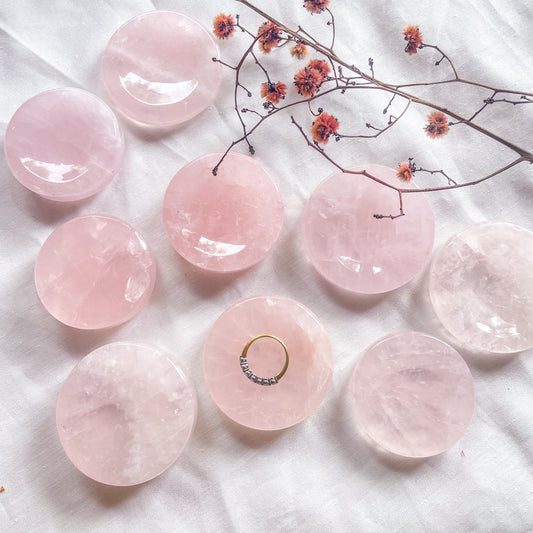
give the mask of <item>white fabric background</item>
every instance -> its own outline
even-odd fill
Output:
[[[326,532],[361,531],[470,531],[523,532],[533,530],[533,350],[505,358],[462,352],[474,376],[477,394],[475,416],[464,438],[447,453],[425,460],[407,460],[377,451],[357,431],[346,402],[347,384],[357,358],[368,345],[387,333],[415,329],[449,340],[428,307],[424,273],[397,291],[370,299],[344,296],[319,279],[303,255],[300,232],[301,212],[312,190],[334,170],[321,156],[306,148],[286,113],[268,121],[255,137],[256,157],[276,175],[287,208],[284,227],[276,247],[263,263],[239,275],[217,278],[198,271],[179,258],[165,237],[161,217],[162,196],[171,178],[182,165],[206,152],[223,150],[240,132],[232,104],[232,74],[226,70],[219,97],[200,117],[165,136],[144,132],[122,120],[128,150],[121,174],[100,194],[78,205],[57,205],[41,199],[18,184],[0,157],[1,260],[0,295],[1,338],[0,414],[0,520],[0,531],[120,532],[125,531],[283,531]],[[55,429],[55,403],[61,383],[81,357],[100,345],[119,339],[154,343],[173,353],[198,386],[199,412],[197,427],[184,454],[165,474],[142,486],[120,489],[97,484],[76,471],[62,451]],[[208,330],[222,311],[241,298],[266,293],[285,295],[300,301],[317,315],[331,336],[336,361],[333,382],[325,401],[311,417],[293,428],[273,433],[253,432],[226,419],[212,402],[202,377],[201,352]],[[403,52],[402,25],[419,24],[427,42],[438,44],[454,58],[461,76],[513,89],[532,90],[533,1],[498,0],[444,1],[330,0],[338,21],[338,55],[363,67],[372,55],[377,77],[386,81],[443,79],[447,66],[433,67],[436,56],[430,49],[411,57]],[[3,134],[13,113],[25,100],[46,89],[67,86],[83,87],[107,101],[100,73],[101,53],[117,26],[135,15],[155,8],[182,11],[209,26],[218,12],[240,12],[244,24],[255,30],[262,20],[232,0],[133,0],[51,1],[0,0],[0,126]],[[134,319],[113,331],[79,332],[60,324],[47,313],[37,298],[33,281],[34,260],[42,243],[54,228],[78,214],[105,212],[126,219],[150,241],[158,260],[158,281],[149,305]],[[431,142],[421,130],[427,110],[413,107],[400,126],[375,141],[331,143],[334,156],[344,164],[372,162],[393,166],[411,156],[428,168],[444,168],[459,179],[478,176],[512,159],[513,154],[463,128],[455,128],[445,139]],[[472,222],[503,219],[533,229],[531,168],[525,165],[474,188],[429,195],[436,219],[436,247]],[[531,150],[533,107],[499,105],[488,109],[478,121]],[[379,121],[386,96],[371,100],[358,96],[324,103],[340,120],[344,131],[362,129],[366,120]],[[298,0],[272,2],[257,0],[258,5],[289,25],[320,26],[324,20],[307,14]],[[466,114],[488,93],[474,89],[456,91],[419,91]],[[242,36],[221,45],[223,58],[235,62],[247,39]],[[267,58],[271,68],[287,76],[296,69],[285,53]],[[310,118],[300,109],[299,118],[310,125]]]

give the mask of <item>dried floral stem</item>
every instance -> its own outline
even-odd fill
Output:
[[[519,94],[528,97],[533,97],[533,93],[529,93],[495,88],[482,84],[463,79],[459,77],[453,63],[445,53],[438,46],[424,44],[423,46],[435,49],[445,57],[451,65],[455,78],[441,82],[429,82],[420,84],[398,85],[388,84],[366,74],[355,66],[347,63],[340,58],[330,49],[313,39],[309,45],[319,52],[330,57],[332,61],[357,74],[361,78],[371,83],[377,88],[403,97],[414,103],[422,105],[444,113],[463,123],[514,151],[526,161],[533,162],[533,154],[527,150],[517,146],[492,132],[476,124],[447,108],[433,103],[401,90],[406,87],[419,85],[424,86],[443,83],[459,82],[489,89],[497,93]],[[301,36],[246,0],[236,0],[273,23],[286,33],[297,39]],[[300,33],[309,34],[299,27]]]
[[[417,48],[432,48],[441,56],[434,64],[439,66],[445,59],[454,75],[448,79],[430,82],[403,84],[387,83],[375,78],[374,61],[369,57],[370,74],[366,74],[355,65],[347,63],[337,56],[333,49],[335,42],[335,19],[329,8],[325,9],[331,17],[327,24],[332,26],[331,47],[326,47],[300,26],[294,31],[252,4],[247,0],[236,0],[272,23],[280,32],[272,46],[278,48],[292,42],[309,47],[322,56],[331,67],[331,76],[328,68],[321,76],[322,82],[312,91],[301,91],[304,97],[295,101],[279,105],[280,95],[264,103],[265,114],[238,105],[238,90],[240,86],[250,97],[250,92],[240,81],[242,67],[249,56],[261,70],[270,86],[272,78],[253,50],[263,34],[254,35],[238,23],[237,27],[252,37],[252,42],[246,50],[235,67],[220,62],[235,72],[234,106],[243,130],[243,136],[232,142],[213,170],[214,174],[232,147],[245,141],[251,154],[255,152],[249,138],[264,121],[282,111],[306,103],[311,116],[318,117],[313,130],[314,142],[291,115],[291,119],[309,145],[342,172],[362,175],[396,191],[399,198],[399,210],[397,214],[374,215],[378,218],[394,219],[404,215],[403,204],[403,193],[440,191],[475,185],[498,175],[523,162],[533,163],[533,153],[472,121],[488,106],[495,103],[505,103],[513,105],[533,103],[533,93],[497,88],[460,77],[452,59],[437,46],[424,43],[417,27],[408,27],[413,33],[418,32]],[[418,168],[413,164],[404,169],[408,174],[415,171],[442,175],[447,181],[447,186],[420,188],[406,188],[390,184],[364,171],[356,172],[344,168],[333,160],[317,142],[326,143],[329,136],[333,134],[336,140],[343,138],[375,138],[387,131],[405,115],[411,104],[417,104],[434,110],[430,117],[434,117],[435,125],[428,124],[426,131],[431,137],[439,136],[448,131],[448,126],[465,125],[511,150],[518,156],[514,161],[483,177],[463,183],[457,183],[443,169],[437,170]],[[387,114],[396,97],[405,100],[405,106],[398,116],[390,115],[386,126],[381,128],[366,122],[366,127],[377,132],[372,134],[341,134],[337,132],[339,122],[333,117],[328,115],[329,119],[334,121],[335,126],[327,125],[327,130],[322,129],[318,137],[316,127],[323,128],[325,123],[321,121],[321,107],[316,114],[310,105],[314,100],[339,90],[342,94],[352,90],[379,90],[391,95],[382,113]],[[491,95],[483,100],[483,104],[468,118],[452,110],[429,101],[408,92],[409,88],[450,84],[463,84],[491,91]],[[251,113],[259,119],[248,128],[243,118],[242,113]],[[409,53],[414,53],[411,41]],[[327,82],[334,85],[320,87]]]
[[[292,123],[297,127],[309,146],[318,152],[341,172],[356,175],[362,175],[384,186],[397,192],[399,196],[399,211],[396,215],[388,214],[390,215],[375,214],[374,217],[380,219],[387,218],[394,219],[404,215],[403,204],[403,194],[410,193],[428,192],[443,191],[476,185],[506,171],[511,168],[524,161],[524,158],[520,157],[494,172],[481,178],[463,183],[457,183],[446,175],[442,170],[434,171],[423,169],[416,170],[432,174],[437,173],[442,173],[451,184],[447,186],[423,188],[403,188],[384,181],[377,177],[365,171],[356,171],[345,168],[335,161],[320,147],[311,141],[299,123],[295,120],[294,116],[291,116]]]
[[[506,171],[522,162],[527,161],[527,159],[521,156],[516,159],[510,163],[491,173],[478,179],[467,182],[461,183],[457,183],[447,186],[426,188],[412,189],[401,189],[401,193],[425,192],[442,191],[459,188],[471,186],[481,183]]]
[[[318,152],[334,166],[344,173],[347,173],[357,175],[362,175],[386,187],[402,193],[401,189],[365,171],[355,171],[344,168],[327,154],[324,149],[319,146],[315,143],[311,141],[301,125],[297,121],[291,114],[291,122],[297,127],[309,146]]]

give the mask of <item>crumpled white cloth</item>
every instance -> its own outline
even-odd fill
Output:
[[[228,531],[380,532],[465,531],[522,532],[533,530],[533,351],[514,356],[490,357],[463,352],[475,379],[476,412],[466,435],[447,453],[425,460],[408,460],[377,452],[357,431],[346,401],[348,381],[357,358],[366,347],[385,334],[413,329],[447,339],[427,302],[424,273],[399,290],[374,298],[351,298],[331,289],[317,276],[302,253],[300,225],[303,206],[314,188],[335,169],[318,154],[308,149],[285,113],[265,123],[253,139],[258,158],[277,177],[286,205],[285,225],[278,244],[263,263],[239,275],[213,279],[181,261],[164,236],[161,211],[163,194],[174,173],[187,162],[207,152],[224,150],[240,132],[232,101],[232,73],[226,70],[219,97],[200,117],[163,137],[134,128],[122,119],[128,150],[121,173],[102,193],[77,206],[49,204],[23,188],[11,175],[2,156],[0,207],[1,226],[0,327],[1,352],[0,471],[0,530],[21,532]],[[86,478],[73,467],[62,450],[55,430],[55,403],[61,383],[81,357],[100,345],[119,339],[154,343],[174,353],[198,386],[199,421],[186,451],[167,472],[146,485],[123,489],[103,486]],[[325,401],[305,422],[284,431],[262,434],[236,425],[225,418],[211,400],[202,377],[201,352],[209,328],[224,310],[240,298],[264,293],[290,296],[312,309],[330,334],[335,356],[334,380]],[[450,70],[445,63],[435,68],[438,53],[426,49],[411,58],[403,52],[402,26],[418,23],[427,43],[436,43],[451,55],[461,76],[498,86],[532,91],[533,2],[508,0],[359,2],[330,0],[337,22],[337,53],[363,68],[372,56],[377,78],[389,81],[419,81],[444,78]],[[170,9],[189,14],[208,26],[218,12],[240,13],[242,22],[254,31],[261,19],[233,0],[131,0],[125,1],[3,0],[0,5],[0,120],[2,136],[13,113],[25,100],[46,89],[71,85],[87,89],[107,101],[100,72],[101,53],[113,31],[132,16],[154,9]],[[151,303],[133,320],[111,331],[75,331],[53,320],[38,300],[33,281],[33,265],[41,244],[54,228],[76,215],[95,212],[114,214],[128,221],[149,240],[157,256],[159,275]],[[394,166],[411,156],[427,168],[444,168],[459,179],[479,176],[510,160],[512,153],[460,126],[443,139],[431,142],[421,130],[428,110],[414,106],[395,129],[375,140],[331,143],[332,154],[344,165],[368,162]],[[476,187],[428,196],[436,216],[436,248],[456,232],[480,220],[504,220],[533,230],[531,168],[525,165]],[[358,94],[321,101],[349,130],[365,132],[364,123],[382,121],[387,96]],[[531,150],[533,107],[498,104],[484,111],[478,122]],[[421,89],[417,93],[467,114],[490,92],[473,88],[451,87],[437,90]],[[303,10],[301,0],[279,2],[257,1],[257,5],[288,24],[317,29],[326,20]],[[265,58],[265,64],[289,85],[296,65],[285,52]],[[231,63],[248,42],[243,34],[221,45],[223,57]],[[295,111],[304,123],[312,121],[303,109]],[[439,178],[420,178],[423,185]]]

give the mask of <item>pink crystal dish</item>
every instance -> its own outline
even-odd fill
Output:
[[[199,114],[213,102],[218,92],[222,75],[221,65],[212,59],[220,57],[218,47],[208,30],[193,18],[173,11],[152,11],[138,16],[125,23],[112,36],[104,53],[102,66],[104,83],[110,97],[118,110],[135,122],[144,125],[161,128],[173,127],[189,120]]]
[[[283,201],[277,185],[260,163],[248,156],[230,152],[219,167],[217,175],[213,175],[212,170],[222,157],[223,153],[210,153],[195,160],[180,169],[168,186],[163,203],[163,219],[166,233],[172,245],[181,256],[191,263],[203,269],[216,272],[235,272],[251,267],[263,259],[277,240],[283,224]]]
[[[360,428],[381,447],[390,452],[407,457],[427,457],[439,454],[451,448],[464,434],[472,418],[474,409],[474,383],[467,365],[460,355],[449,345],[429,335],[412,331],[389,335],[381,339],[367,349],[357,363],[350,385],[350,401]]]
[[[58,320],[69,326],[82,329],[99,329],[119,325],[133,317],[144,307],[152,292],[156,277],[156,263],[152,252],[144,238],[127,223],[113,216],[94,214],[72,219],[53,231],[44,243],[38,255],[35,267],[35,280],[37,292],[45,308]]]
[[[533,347],[533,233],[519,226],[502,222],[484,222],[469,227],[452,237],[435,255],[430,269],[429,286],[430,299],[438,317],[447,330],[465,347],[483,352],[502,353],[514,353]]]
[[[312,194],[305,208],[303,219],[303,242],[305,251],[311,263],[326,280],[346,291],[367,294],[384,293],[403,286],[422,270],[429,258],[434,242],[434,218],[430,205],[422,193],[404,194],[403,204],[405,215],[393,220],[385,218],[377,219],[374,214],[394,215],[399,212],[398,192],[363,176],[337,172],[321,183]],[[364,170],[383,181],[399,186],[408,187],[398,181],[395,170],[379,165],[361,165],[350,169],[358,171]]]
[[[159,475],[173,464],[185,448],[195,425],[197,408],[196,392],[192,383],[170,354],[158,348],[137,343],[117,342],[100,347],[84,357],[72,371],[61,388],[56,409],[56,423],[61,444],[72,463],[85,475],[101,483],[117,486],[129,486],[145,482]]]
[[[91,93],[75,88],[60,88],[38,94],[20,106],[7,126],[4,149],[8,166],[15,177],[23,186],[45,198],[57,201],[78,201],[91,196],[102,190],[119,171],[124,157],[124,138],[114,114],[106,104]]]
[[[333,358],[329,337],[314,315],[298,302],[282,296],[257,296],[241,300],[227,309],[217,320],[210,331],[204,347],[203,358],[204,378],[213,400],[225,415],[241,425],[258,430],[277,430],[289,427],[305,419],[316,409],[325,397],[332,378]],[[261,335],[271,335],[280,340],[267,337],[259,338],[250,345],[247,355],[247,362],[254,375],[271,382],[263,384],[253,380],[244,372],[240,357],[246,345],[255,337]],[[272,378],[279,374],[287,360],[281,341],[288,351],[288,363],[285,374],[276,383]]]

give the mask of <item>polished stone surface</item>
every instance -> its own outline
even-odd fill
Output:
[[[57,201],[77,201],[93,195],[102,190],[119,171],[124,157],[124,138],[114,114],[106,104],[91,93],[75,88],[60,88],[38,94],[20,106],[7,126],[5,137],[5,152],[8,165],[16,179],[27,188],[45,198]]]
[[[222,75],[222,66],[211,59],[220,57],[218,47],[207,29],[191,17],[172,11],[152,11],[138,16],[125,23],[112,36],[104,53],[102,66],[104,84],[117,109],[132,120],[143,125],[164,128],[175,126],[189,120],[201,112],[213,102],[218,92]]]
[[[57,428],[62,446],[70,460],[82,473],[99,482],[117,486],[127,486],[142,483],[155,477],[172,465],[185,448],[195,424],[197,407],[196,394],[192,383],[170,355],[159,348],[135,343],[119,342],[100,347],[83,358],[69,375],[61,388],[56,409]]]
[[[129,224],[113,216],[94,214],[75,218],[58,227],[44,243],[38,255],[35,267],[35,281],[38,295],[46,309],[58,320],[70,326],[82,329],[99,329],[118,325],[130,319],[143,308],[152,292],[156,277],[156,263],[152,252],[144,238]]]
[[[403,199],[405,216],[395,219],[376,219],[373,214],[394,215],[399,212],[398,193],[393,190],[362,176],[337,172],[322,182],[315,190],[307,203],[303,218],[303,242],[308,258],[319,273],[328,281],[346,291],[368,294],[383,293],[397,288],[407,283],[422,270],[429,258],[433,246],[434,234],[434,217],[430,206],[423,193],[405,194]],[[384,181],[400,187],[415,187],[399,182],[395,170],[379,165],[360,165],[350,169],[359,171],[364,170]]]
[[[470,349],[498,353],[513,353],[533,347],[533,233],[516,225],[500,222],[484,222],[465,229],[450,239],[435,255],[430,271],[429,290],[431,300],[437,315],[445,327],[463,344]]]
[[[474,409],[474,384],[469,369],[460,355],[447,344],[426,334],[415,332],[403,332],[384,337],[368,348],[357,363],[350,386],[350,397],[357,421],[362,429],[383,448],[396,454],[409,457],[426,457],[436,455],[449,449],[463,436],[471,420]]]
[[[277,240],[283,224],[283,201],[277,185],[260,163],[251,157],[234,152],[230,152],[219,168],[216,176],[211,172],[223,154],[211,153],[196,159],[179,170],[167,188],[163,206],[163,219],[166,232],[171,244],[182,257],[200,268],[217,272],[229,272],[238,271],[251,267],[263,259]]]
[[[333,358],[330,342],[327,334],[314,315],[298,302],[282,296],[257,296],[242,300],[227,309],[217,320],[210,331],[204,347],[203,358],[204,377],[212,398],[225,415],[241,425],[260,430],[277,430],[289,427],[303,420],[317,408],[327,393],[332,378]],[[287,371],[277,384],[266,386],[251,381],[242,371],[239,358],[246,344],[254,337],[261,334],[275,335],[286,345],[289,353],[289,363]],[[261,338],[254,342],[248,350],[247,359],[250,368],[258,377],[269,378],[278,374],[283,368],[285,361],[285,353],[279,342],[271,338]]]

